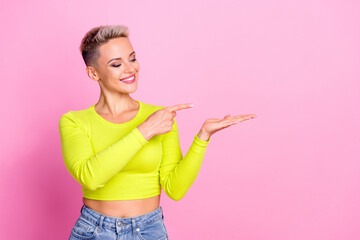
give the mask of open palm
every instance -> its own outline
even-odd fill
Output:
[[[207,119],[204,123],[202,127],[202,130],[208,134],[210,136],[214,134],[216,132],[223,129],[235,124],[239,123],[243,121],[255,118],[257,116],[254,114],[240,115],[230,116],[230,113],[223,118],[219,119],[213,118]]]

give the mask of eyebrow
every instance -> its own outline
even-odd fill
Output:
[[[121,60],[121,57],[117,57],[119,58],[114,58],[108,61],[108,63],[109,63],[114,60]],[[130,56],[136,52],[134,50],[133,52],[128,55]]]

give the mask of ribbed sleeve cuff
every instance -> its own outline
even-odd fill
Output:
[[[202,140],[198,137],[198,133],[197,133],[194,138],[194,142],[201,146],[202,146],[206,147],[209,143],[211,140],[211,136],[208,141],[204,141]]]
[[[131,132],[136,136],[139,142],[143,145],[147,144],[148,142],[141,133],[137,127],[135,127]]]

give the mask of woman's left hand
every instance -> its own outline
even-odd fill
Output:
[[[230,113],[223,118],[221,119],[211,118],[206,120],[198,134],[199,138],[204,141],[208,141],[211,136],[216,132],[220,130],[224,129],[230,126],[241,122],[247,120],[255,118],[256,116],[255,114],[239,115],[234,116],[230,116]]]

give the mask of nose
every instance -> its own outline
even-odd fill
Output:
[[[131,63],[125,63],[125,72],[135,72],[135,70],[134,65],[133,67]]]

